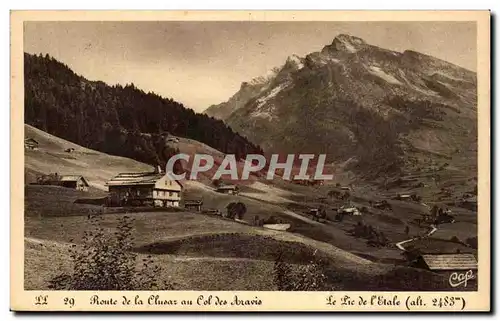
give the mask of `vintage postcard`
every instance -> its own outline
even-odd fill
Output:
[[[11,16],[11,310],[22,311],[490,311],[490,11],[12,11]]]

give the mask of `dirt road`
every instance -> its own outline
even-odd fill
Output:
[[[437,227],[434,225],[430,225],[431,228],[427,234],[423,237],[416,237],[412,238],[399,242],[395,244],[397,248],[401,250],[401,251],[405,251],[406,250],[403,246],[403,244],[405,244],[411,242],[415,240],[426,238],[430,236],[436,232],[437,231]]]

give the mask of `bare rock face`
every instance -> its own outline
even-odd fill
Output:
[[[367,43],[363,39],[349,35],[341,34],[335,38],[330,46],[324,47],[331,51],[337,51],[350,53],[354,53],[359,51],[366,47]]]

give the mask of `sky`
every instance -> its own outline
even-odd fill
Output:
[[[200,113],[211,105],[226,101],[239,89],[242,82],[264,75],[273,68],[282,65],[291,54],[303,56],[315,51],[319,51],[339,34],[347,34],[363,38],[367,43],[395,51],[413,50],[440,58],[476,72],[476,27],[474,22],[251,22],[199,22],[195,21],[175,22],[156,21],[138,22],[26,22],[24,26],[24,51],[32,54],[47,53],[67,65],[77,73],[90,80],[100,80],[112,85],[133,83],[137,87],[147,92],[152,91],[165,97],[172,98]]]

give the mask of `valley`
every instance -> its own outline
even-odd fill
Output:
[[[395,243],[409,238],[404,227],[410,225],[409,235],[419,235],[426,232],[425,226],[420,227],[411,222],[429,211],[427,206],[413,202],[390,200],[399,190],[399,185],[382,192],[374,186],[355,184],[352,189],[352,203],[359,208],[365,207],[369,210],[360,217],[347,217],[338,223],[334,218],[336,211],[344,202],[327,196],[330,190],[338,188],[332,181],[320,186],[302,186],[277,178],[272,181],[259,180],[258,175],[242,186],[239,196],[217,193],[208,175],[198,181],[184,181],[184,199],[203,199],[203,209],[217,209],[224,212],[228,203],[238,201],[246,204],[245,224],[220,217],[182,209],[168,210],[156,209],[147,211],[114,208],[77,202],[82,199],[99,199],[106,196],[105,182],[120,172],[153,170],[150,166],[127,158],[112,156],[85,148],[25,125],[25,135],[39,142],[38,150],[25,150],[26,185],[25,190],[25,287],[32,289],[45,289],[54,274],[71,268],[67,249],[73,244],[78,245],[85,231],[90,229],[89,217],[101,217],[100,225],[106,233],[114,234],[117,219],[126,214],[134,219],[135,250],[140,257],[153,256],[155,261],[164,267],[161,278],[174,279],[178,289],[247,290],[274,289],[273,278],[274,260],[279,250],[294,253],[288,260],[294,266],[306,264],[314,257],[327,259],[330,271],[338,276],[332,287],[349,290],[366,289],[365,286],[407,289],[420,286],[424,289],[433,281],[433,286],[446,288],[446,279],[437,274],[407,267],[407,263]],[[476,252],[471,247],[450,240],[454,235],[462,242],[476,235],[477,219],[475,212],[459,207],[451,207],[456,220],[455,224],[441,224],[438,231],[421,245],[438,252]],[[82,174],[89,180],[90,188],[89,192],[76,191],[64,187],[32,185],[38,174],[55,172],[63,174]],[[365,238],[350,234],[360,221],[385,234],[389,242],[385,247],[370,246]],[[180,137],[177,147],[183,153],[204,152],[220,158],[220,153],[201,143]],[[292,225],[287,232],[270,230],[253,224],[256,215],[261,219],[272,219]],[[387,198],[392,206],[392,211],[377,210],[369,202]],[[327,217],[317,222],[308,210],[320,207],[327,208]],[[417,272],[425,281],[418,279],[421,285],[415,284],[407,277]],[[422,188],[412,188],[416,192],[422,192],[424,203],[429,200]],[[397,279],[387,277],[401,272],[405,277]],[[75,149],[71,154],[63,151],[70,147]]]

